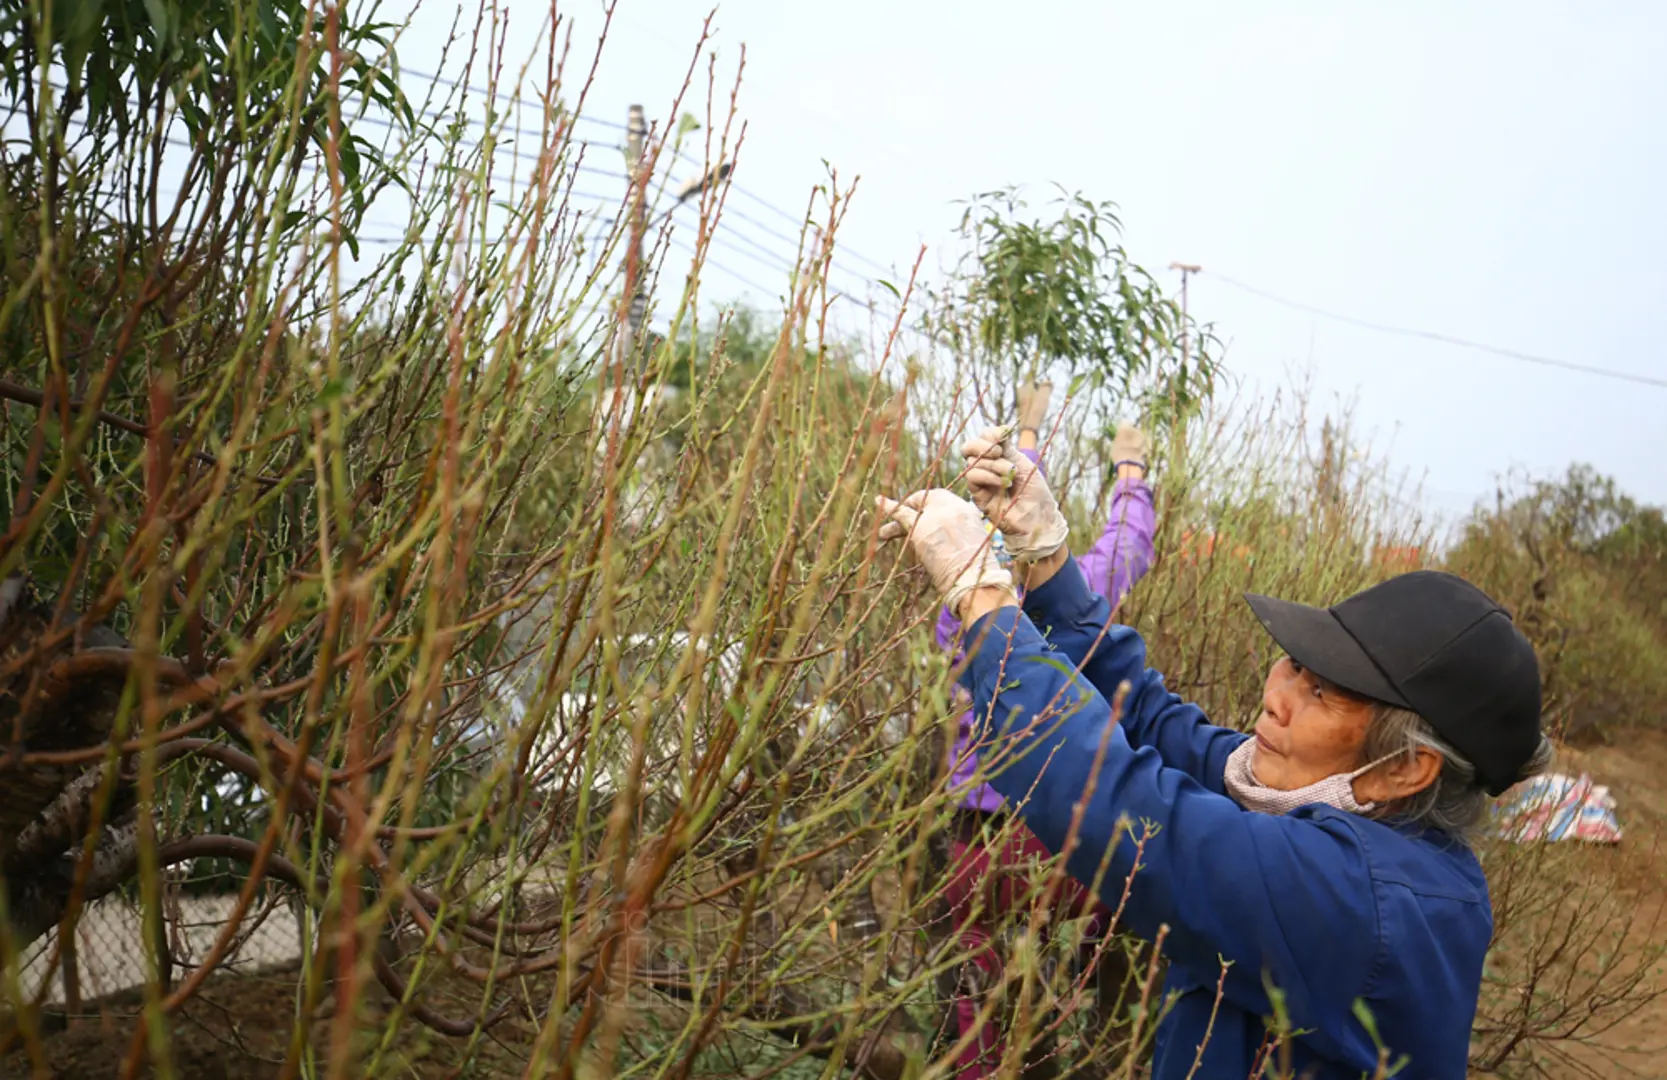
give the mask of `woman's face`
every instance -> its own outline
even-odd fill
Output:
[[[1331,776],[1352,772],[1361,765],[1361,751],[1373,713],[1372,703],[1333,686],[1287,657],[1277,662],[1266,677],[1262,714],[1254,728],[1255,747],[1251,763],[1257,781],[1276,790],[1295,790]]]

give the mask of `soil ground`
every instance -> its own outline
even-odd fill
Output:
[[[1556,766],[1558,772],[1591,774],[1597,782],[1608,785],[1618,802],[1618,811],[1625,835],[1614,860],[1615,885],[1636,907],[1640,921],[1653,922],[1657,942],[1667,941],[1667,797],[1667,732],[1642,729],[1618,734],[1610,745],[1584,750],[1564,750]],[[1667,994],[1662,994],[1585,1046],[1571,1048],[1570,1075],[1667,1080]],[[1667,986],[1667,978],[1657,971],[1658,985]]]
[[[176,1080],[262,1080],[279,1077],[294,1026],[298,971],[287,965],[258,973],[216,976],[184,1006],[169,1031],[170,1053]],[[57,1080],[105,1080],[120,1077],[142,1001],[135,990],[89,1004],[86,1015],[70,1023],[62,1015],[47,1014],[41,1043],[47,1066],[44,1076]],[[399,1042],[387,1050],[377,1074],[428,1078],[520,1076],[522,1063],[503,1053],[494,1040],[482,1041],[466,1071],[463,1042],[445,1039],[409,1021],[401,1025]],[[41,1076],[31,1070],[28,1054],[15,1051],[0,1061],[0,1078]],[[493,1031],[496,1038],[530,1042],[533,1034],[508,1021]],[[365,1032],[357,1060],[367,1064],[374,1053],[381,1023]],[[368,991],[369,1008],[379,1013],[393,1004],[378,985]],[[315,1039],[322,1047],[327,1041],[331,1023],[327,1018],[314,1025]]]

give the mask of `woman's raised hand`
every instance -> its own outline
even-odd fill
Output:
[[[875,500],[880,511],[888,518],[879,531],[880,540],[907,538],[909,547],[926,571],[945,604],[958,614],[966,597],[979,588],[999,588],[1011,593],[1014,587],[1011,573],[1000,565],[992,548],[991,539],[979,510],[973,504],[942,488],[914,492],[898,502],[882,496]]]
[[[1013,446],[1011,425],[989,429],[964,445],[962,452],[967,461],[966,477],[974,504],[1002,531],[1008,551],[1015,560],[1034,562],[1047,558],[1064,546],[1068,538],[1068,525],[1040,469]]]

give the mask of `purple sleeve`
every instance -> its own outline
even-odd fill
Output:
[[[1143,480],[1128,478],[1117,481],[1104,533],[1088,552],[1077,561],[1092,590],[1108,599],[1114,608],[1150,568],[1154,554],[1155,516],[1152,493]]]
[[[936,625],[936,639],[938,646],[942,649],[950,649],[960,629],[960,621],[947,606],[942,606]]]

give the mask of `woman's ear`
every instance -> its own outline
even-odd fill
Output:
[[[1439,777],[1443,762],[1440,753],[1430,748],[1420,746],[1410,756],[1402,755],[1381,764],[1353,781],[1356,801],[1363,803],[1385,804],[1409,797],[1430,787]]]

